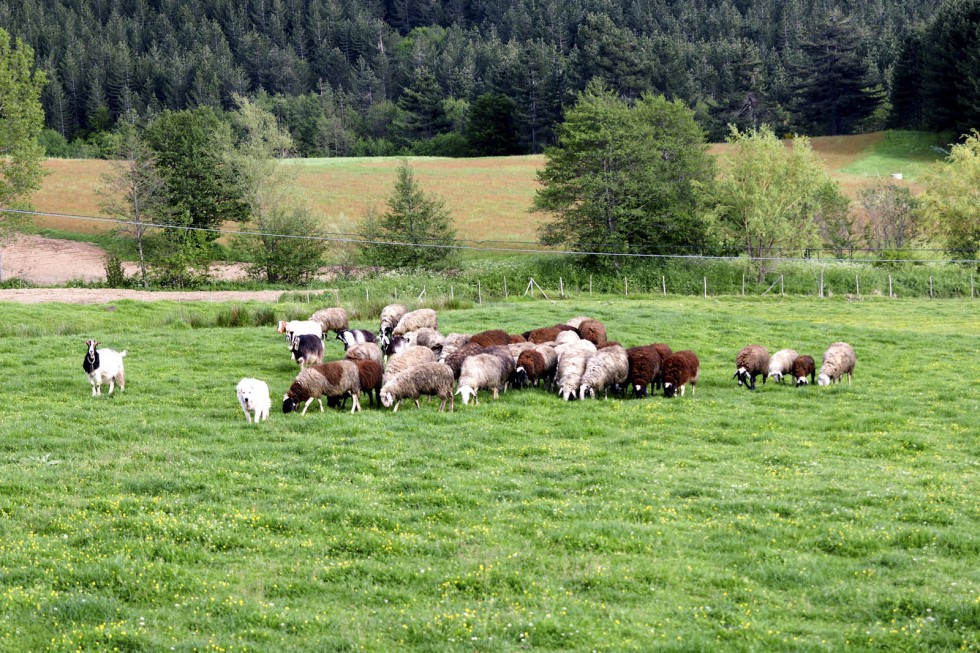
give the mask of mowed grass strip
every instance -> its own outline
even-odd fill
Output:
[[[393,414],[381,409],[282,416],[278,403],[297,370],[273,327],[213,328],[233,306],[118,303],[112,313],[98,306],[2,306],[0,350],[6,381],[0,391],[0,650],[492,651],[531,650],[969,650],[978,647],[980,604],[977,484],[980,422],[980,324],[969,301],[667,300],[499,304],[439,314],[442,332],[471,332],[494,326],[517,332],[584,314],[603,319],[611,336],[626,345],[660,341],[699,352],[703,368],[696,396],[564,403],[540,390],[516,391],[441,415],[431,402]],[[800,389],[768,383],[752,394],[731,381],[736,350],[751,342],[819,355],[835,339],[852,342],[859,358],[853,385]],[[81,366],[85,338],[128,351],[126,393],[93,399]],[[247,426],[233,391],[243,375],[267,380],[275,407],[268,423]],[[328,358],[340,356],[340,344],[328,341]]]

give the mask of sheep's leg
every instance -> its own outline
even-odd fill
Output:
[[[352,393],[351,395],[353,399],[352,405],[352,409],[351,413],[352,415],[355,411],[360,412],[361,410],[359,399],[359,393]]]
[[[393,413],[396,413],[402,401],[400,398],[395,404],[393,409]]]
[[[493,391],[493,397],[494,401],[499,399],[499,388],[494,386]]]
[[[696,390],[696,383],[692,383],[692,397],[695,396]]]
[[[682,397],[685,395],[686,384],[680,386],[680,393]]]
[[[450,388],[450,390],[448,400],[449,400],[450,408],[450,412],[454,412],[454,396],[451,390]]]
[[[420,403],[418,398],[417,397],[414,401],[415,404],[417,409],[420,409]]]
[[[324,408],[322,400],[322,398],[317,398],[321,412],[324,412]]]
[[[305,402],[303,412],[302,410],[301,415],[305,415],[309,406],[315,398],[311,397]]]

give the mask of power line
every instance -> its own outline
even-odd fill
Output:
[[[226,229],[175,224],[129,221],[103,217],[13,209],[0,207],[0,212],[45,217],[51,217],[146,228],[194,231],[234,236],[238,235],[347,244],[442,249],[483,252],[542,254],[569,256],[591,256],[647,259],[714,260],[737,261],[742,256],[729,256],[690,254],[653,254],[633,252],[512,248],[476,246],[456,244],[388,241],[365,239],[353,234],[336,234],[344,237],[324,236],[309,236],[249,230],[234,231]],[[751,258],[756,261],[821,263],[819,262],[848,262],[848,258],[827,258],[770,256]],[[923,261],[911,261],[907,259],[860,259],[854,262],[903,263],[918,262],[979,264],[980,259],[954,259]],[[809,248],[809,251],[832,251],[824,249]],[[859,251],[855,248],[843,248],[849,251]],[[483,241],[488,242],[508,242],[504,241]],[[542,243],[533,243],[545,247]]]

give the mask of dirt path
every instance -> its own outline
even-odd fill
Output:
[[[2,273],[4,279],[17,277],[38,285],[64,284],[73,280],[100,281],[105,279],[104,250],[92,244],[31,235],[19,237],[3,250]],[[0,289],[0,301],[31,303],[60,302],[69,303],[102,303],[124,299],[147,301],[277,301],[283,291],[197,291],[153,292],[119,289],[65,288],[34,288],[30,289]],[[231,279],[243,276],[242,270],[236,266],[221,266],[214,271],[219,278]],[[126,274],[135,274],[136,265],[125,264]]]

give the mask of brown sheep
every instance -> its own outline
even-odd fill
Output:
[[[458,378],[464,361],[468,357],[482,352],[484,348],[478,344],[472,342],[468,342],[454,351],[453,353],[445,357],[443,361],[453,371],[454,378]]]
[[[807,385],[807,376],[811,377],[808,383],[813,384],[815,381],[815,361],[811,356],[803,355],[796,358],[792,364],[792,375],[795,380],[796,387]]]
[[[323,408],[321,397],[341,396],[348,393],[353,399],[352,413],[361,410],[358,397],[360,390],[358,366],[352,361],[340,360],[312,366],[300,372],[293,382],[283,400],[283,413],[288,413],[298,409],[299,404],[305,402],[302,412],[305,416],[307,408],[314,399],[318,399],[322,412]]]
[[[496,329],[489,330],[474,334],[470,339],[470,343],[478,344],[483,347],[488,347],[496,345],[508,345],[510,342],[510,336],[506,331]]]
[[[537,344],[554,341],[561,330],[557,327],[545,327],[527,331],[523,333],[524,338],[529,342]]]
[[[629,366],[629,370],[626,383],[632,389],[635,398],[642,398],[647,396],[647,387],[659,377],[661,372],[661,357],[656,348],[652,346],[638,346],[626,350]]]
[[[532,386],[537,386],[540,380],[545,380],[550,386],[553,382],[557,366],[558,355],[552,347],[540,346],[533,349],[522,351],[518,356],[515,373],[517,381],[520,385],[528,384]]]
[[[380,404],[380,389],[382,385],[383,369],[380,363],[372,360],[358,359],[351,359],[358,366],[360,388],[361,392],[367,393],[369,400],[369,404],[373,406],[376,398],[377,396]],[[344,408],[346,404],[347,395],[336,397],[328,397],[327,406],[333,408]]]
[[[673,352],[669,346],[663,343],[653,343],[651,346],[655,349],[660,356],[661,364],[661,373],[654,378],[653,383],[653,390],[662,389],[663,385],[662,372],[662,364]]]
[[[590,319],[582,321],[578,328],[579,333],[582,339],[587,340],[591,342],[598,347],[607,340],[607,335],[606,330],[603,324],[597,320]]]
[[[760,345],[753,344],[745,347],[738,352],[736,359],[736,371],[732,378],[737,379],[739,386],[745,385],[748,390],[756,390],[755,378],[761,375],[765,385],[769,367],[770,357],[767,349]]]
[[[686,350],[673,353],[662,363],[663,387],[664,397],[669,398],[676,396],[679,387],[680,393],[684,397],[685,387],[689,382],[692,386],[692,396],[694,396],[699,376],[699,359],[693,351]]]

